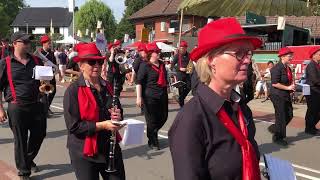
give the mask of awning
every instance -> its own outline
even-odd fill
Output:
[[[269,16],[284,16],[284,15],[288,16],[292,15],[297,16],[308,16],[312,15],[311,8],[308,8],[306,2],[299,0],[222,0],[224,1],[218,0],[183,0],[179,6],[179,10],[183,10],[189,14],[203,16],[207,17],[212,16],[224,17],[233,16],[241,16],[245,15],[245,12],[249,11],[254,13],[258,15]]]

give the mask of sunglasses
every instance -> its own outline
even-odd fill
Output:
[[[94,66],[95,65],[98,63],[99,66],[102,66],[104,62],[105,61],[99,60],[94,60],[90,61],[87,61],[87,62],[90,66]]]
[[[18,40],[14,42],[19,42],[25,44],[30,44],[32,42],[29,40]]]
[[[239,61],[243,61],[243,60],[245,57],[250,58],[252,57],[252,51],[250,50],[240,50],[236,51],[224,51],[223,54],[227,54],[232,56],[234,57]]]

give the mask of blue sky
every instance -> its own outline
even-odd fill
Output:
[[[68,5],[68,0],[25,0],[26,4],[31,6],[32,7],[67,7]],[[114,15],[117,21],[119,22],[122,16],[123,12],[125,8],[124,4],[124,0],[101,0],[106,4],[107,4],[114,13]],[[76,6],[80,7],[80,6],[84,4],[86,0],[75,0]]]

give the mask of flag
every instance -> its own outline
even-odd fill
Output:
[[[68,0],[68,4],[69,12],[72,12],[70,13],[74,12],[75,0]]]

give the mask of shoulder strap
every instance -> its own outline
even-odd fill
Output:
[[[13,82],[12,74],[11,65],[11,58],[12,57],[8,56],[5,58],[7,69],[7,76],[11,92],[13,100],[12,103],[17,103],[16,94]]]
[[[32,56],[32,57],[36,65],[37,65],[41,64],[39,62],[39,58],[37,56],[33,55]]]

